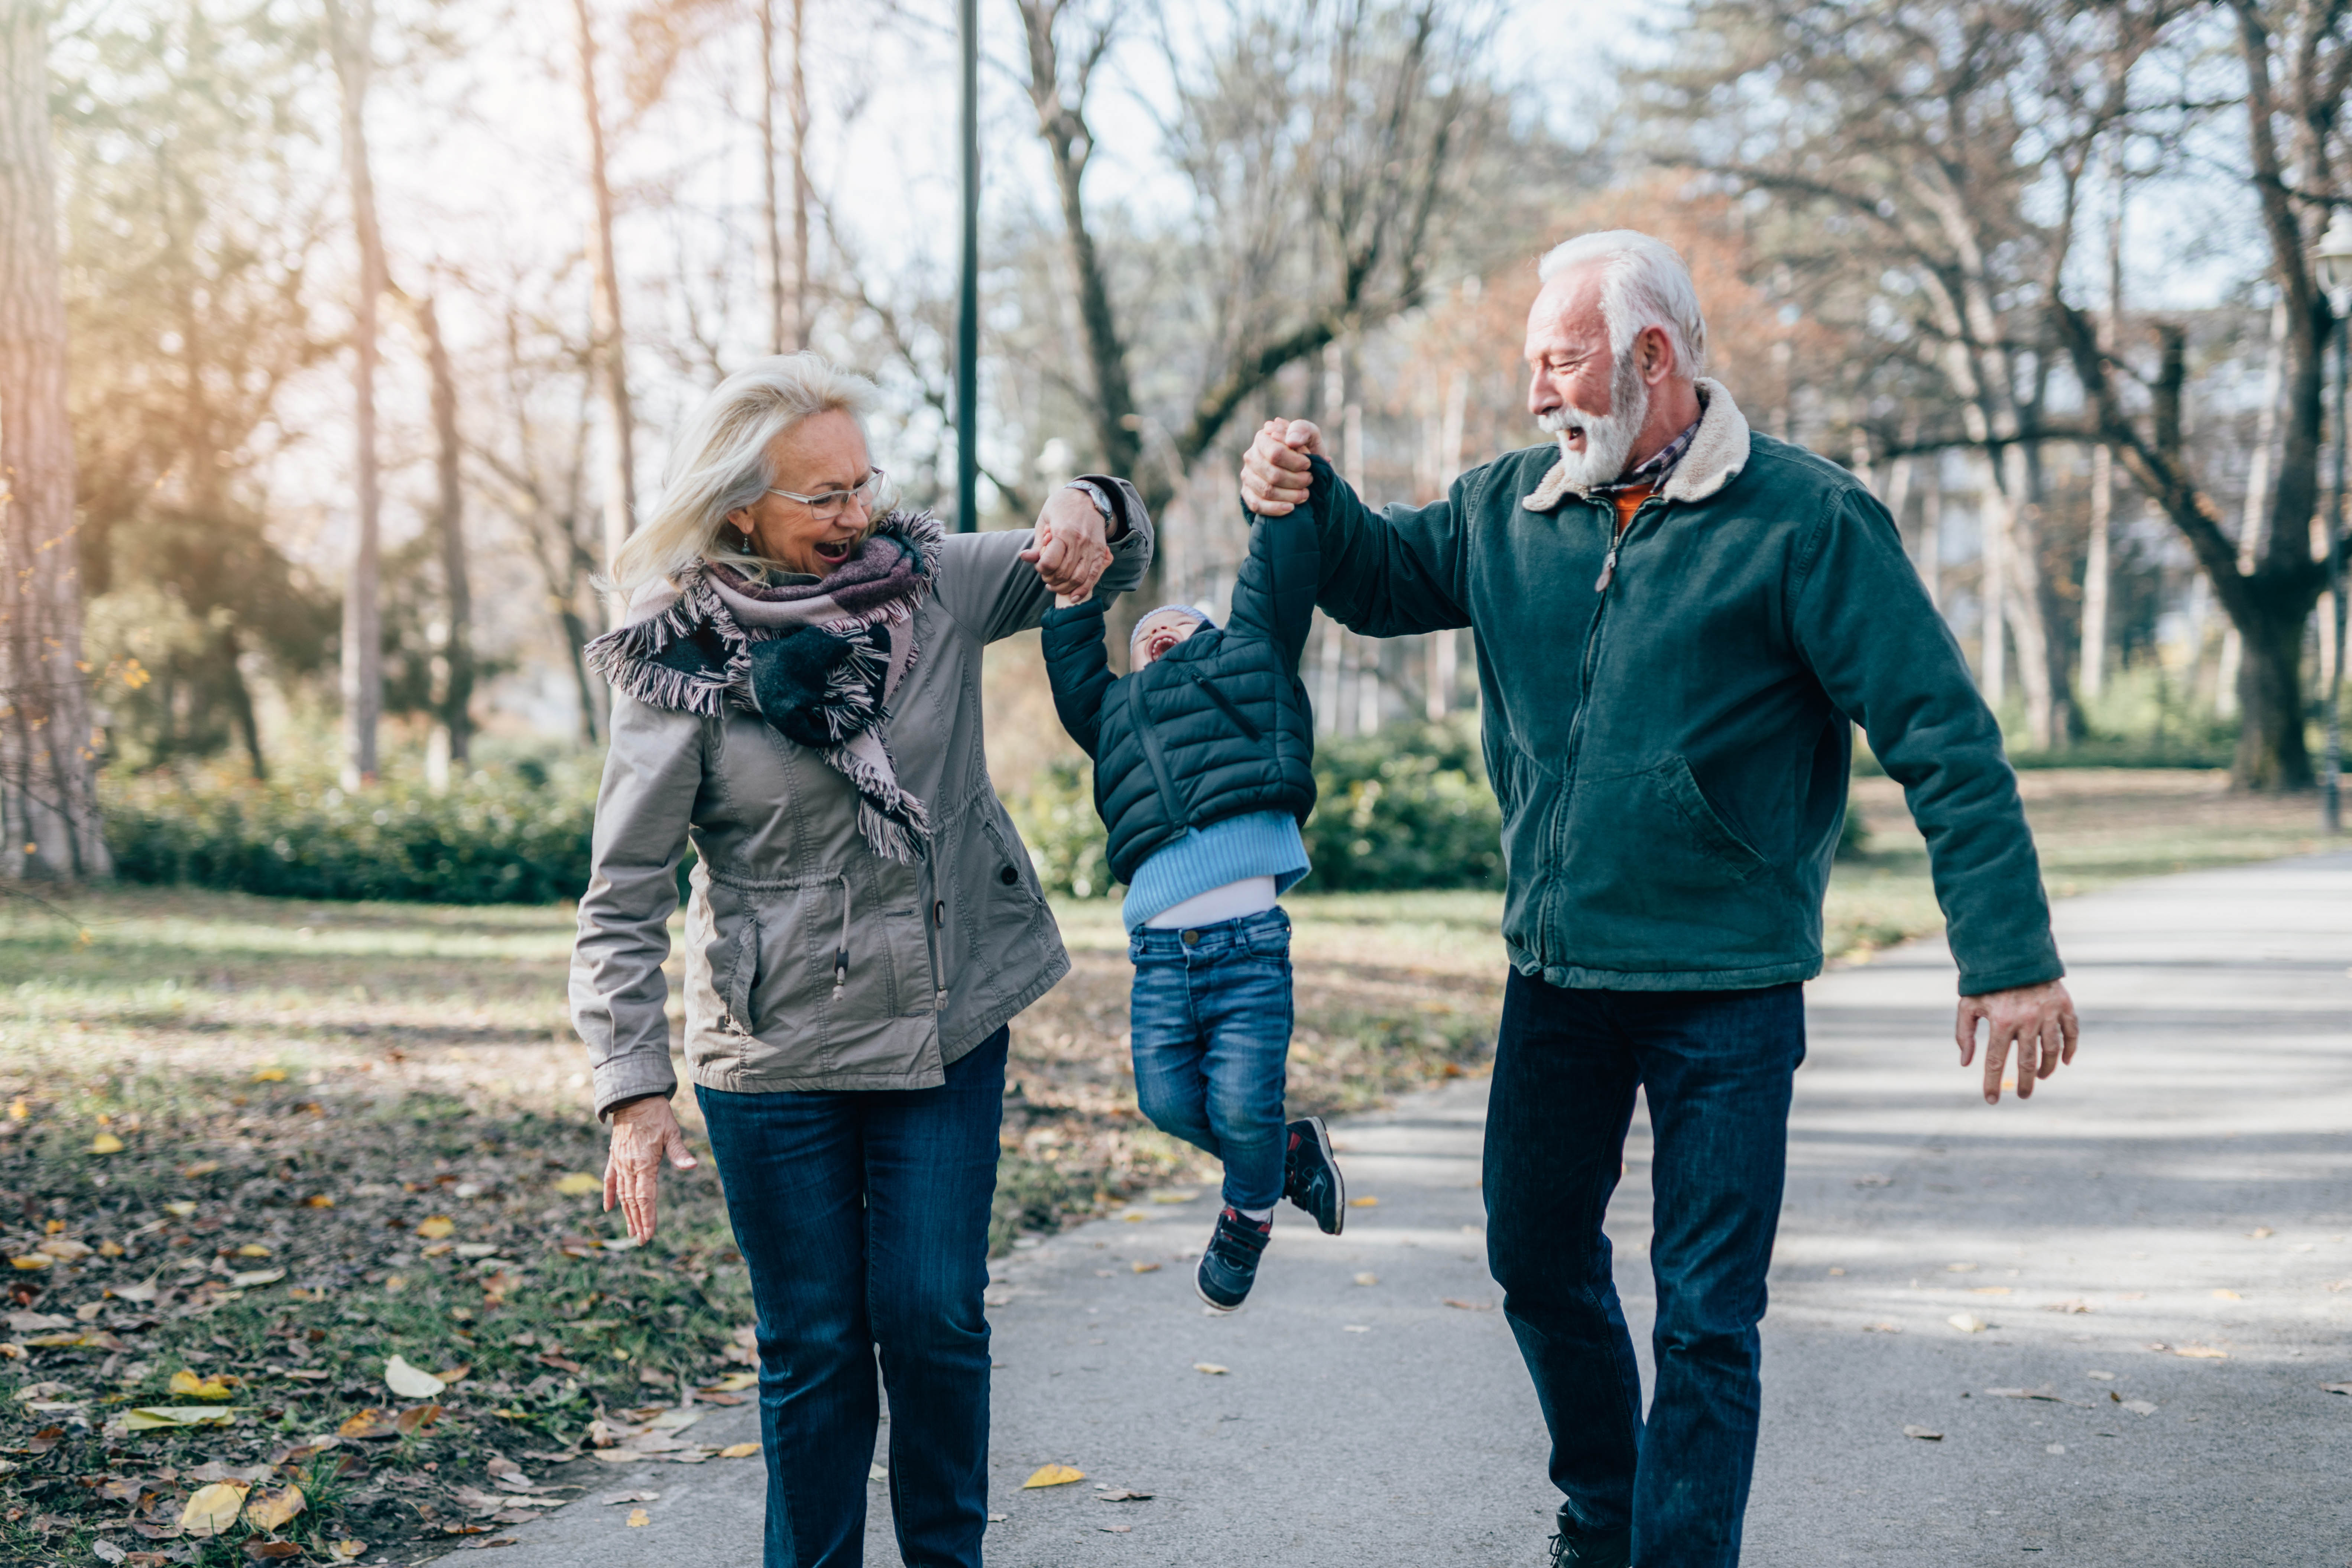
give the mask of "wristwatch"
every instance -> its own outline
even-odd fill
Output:
[[[1078,489],[1089,498],[1105,521],[1108,532],[1116,528],[1120,521],[1111,500],[1100,486],[1089,479],[1076,479],[1067,482],[1065,488]]]

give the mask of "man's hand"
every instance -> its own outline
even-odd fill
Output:
[[[1307,457],[1326,455],[1321,432],[1312,422],[1276,418],[1263,424],[1243,458],[1240,487],[1245,504],[1260,516],[1276,517],[1286,515],[1309,499],[1311,468]]]
[[[1035,565],[1043,582],[1055,594],[1058,605],[1085,603],[1113,558],[1106,535],[1106,520],[1092,500],[1080,490],[1066,487],[1056,490],[1045,503],[1036,521],[1033,546],[1020,552],[1020,558]]]
[[[1955,1036],[1964,1068],[1974,1060],[1979,1020],[1990,1026],[1984,1068],[1984,1098],[1989,1104],[1998,1103],[2011,1046],[2016,1047],[2016,1089],[2020,1100],[2031,1098],[2035,1081],[2050,1078],[2062,1063],[2071,1063],[2076,1052],[2080,1026],[2073,1002],[2062,981],[2051,982],[1960,998]]]
[[[699,1163],[688,1149],[668,1098],[656,1095],[626,1103],[612,1112],[610,1146],[604,1186],[604,1210],[621,1206],[632,1238],[641,1244],[651,1240],[656,1232],[657,1176],[664,1155],[677,1171],[693,1170]]]

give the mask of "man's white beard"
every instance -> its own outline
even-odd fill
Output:
[[[1594,416],[1570,405],[1538,416],[1538,427],[1559,437],[1564,476],[1570,487],[1580,491],[1621,479],[1648,413],[1649,391],[1630,353],[1615,355],[1611,391],[1612,413]],[[1572,450],[1566,436],[1571,427],[1582,430],[1584,440],[1582,451]]]

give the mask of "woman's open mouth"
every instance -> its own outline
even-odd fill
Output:
[[[836,563],[846,560],[851,552],[853,542],[847,539],[818,541],[813,547],[815,553],[827,562]]]

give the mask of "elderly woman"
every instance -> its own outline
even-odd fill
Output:
[[[726,379],[691,419],[673,453],[659,508],[611,563],[627,624],[591,645],[590,660],[614,689],[614,719],[570,983],[573,1017],[593,1058],[595,1109],[612,1123],[605,1194],[640,1240],[653,1235],[658,1165],[692,1166],[668,1098],[675,1089],[664,965],[683,850],[696,848],[685,927],[685,1053],[753,1290],[767,1477],[767,1568],[835,1568],[860,1563],[877,1409],[875,1349],[892,1410],[888,1484],[898,1543],[909,1565],[978,1568],[984,1529],[990,1353],[982,1299],[1010,1020],[1069,967],[1030,862],[986,772],[980,667],[984,645],[1037,625],[1056,596],[1129,588],[1149,563],[1151,528],[1133,490],[1118,479],[1081,479],[1049,500],[1034,531],[946,535],[929,516],[880,510],[864,427],[872,385],[804,353],[763,360]]]

